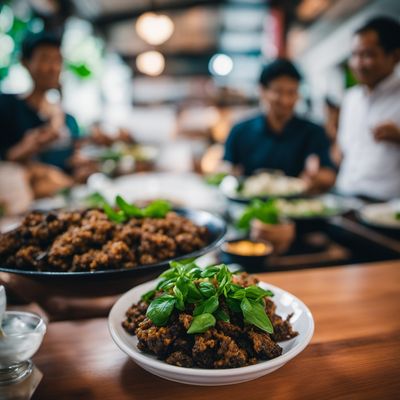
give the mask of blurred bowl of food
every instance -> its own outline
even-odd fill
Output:
[[[366,205],[359,210],[356,215],[360,221],[366,225],[376,228],[380,230],[391,232],[400,232],[400,199],[396,199],[388,202],[382,203],[378,203],[370,204]]]
[[[234,239],[225,241],[221,247],[221,261],[227,264],[240,264],[247,271],[251,272],[264,269],[268,258],[273,252],[273,246],[270,242],[258,240],[247,239],[243,238],[244,239]]]
[[[297,197],[304,194],[307,189],[307,185],[305,181],[299,178],[291,177],[279,173],[263,172],[262,173],[250,176],[251,177],[240,177],[228,176],[223,179],[220,186],[221,191],[229,200],[242,203],[248,203],[254,199],[260,199],[265,200],[278,197],[283,198],[290,198]]]
[[[277,207],[281,216],[288,218],[296,223],[296,229],[298,235],[312,231],[323,230],[330,219],[331,218],[345,214],[350,211],[361,207],[361,203],[356,199],[343,197],[331,194],[326,194],[321,196],[291,199],[277,199]]]

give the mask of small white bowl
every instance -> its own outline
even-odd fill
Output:
[[[114,305],[109,315],[108,322],[110,332],[114,341],[120,349],[128,355],[141,367],[151,373],[165,379],[186,384],[208,386],[230,385],[252,380],[277,370],[301,352],[311,340],[314,330],[314,322],[311,312],[304,303],[291,294],[275,286],[261,282],[260,286],[265,289],[270,289],[275,294],[273,300],[277,306],[277,314],[285,318],[289,313],[294,313],[291,323],[299,335],[288,341],[278,343],[283,349],[282,355],[274,359],[260,362],[255,365],[226,369],[211,369],[187,368],[170,365],[163,361],[159,360],[154,356],[141,352],[137,347],[137,338],[126,333],[121,324],[125,317],[125,313],[132,304],[138,302],[142,294],[154,288],[157,281],[151,281],[133,288],[123,295]]]

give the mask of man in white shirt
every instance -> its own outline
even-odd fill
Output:
[[[400,58],[400,25],[396,20],[386,17],[378,17],[371,20],[356,32],[353,39],[350,66],[360,84],[347,92],[342,108],[339,129],[339,142],[343,155],[343,159],[337,181],[338,191],[344,194],[365,196],[376,199],[385,200],[400,197],[400,77],[395,73],[396,66]]]

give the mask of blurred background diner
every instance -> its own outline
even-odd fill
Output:
[[[313,0],[279,1],[248,0],[202,1],[98,1],[17,0],[2,2],[0,13],[1,46],[0,63],[0,119],[2,168],[21,167],[27,172],[24,179],[16,172],[21,186],[28,185],[32,199],[51,196],[75,184],[83,184],[97,171],[110,177],[146,171],[191,172],[207,174],[229,170],[223,159],[239,166],[248,175],[258,169],[280,170],[291,176],[302,176],[321,192],[333,186],[340,162],[338,189],[343,193],[385,200],[399,196],[399,178],[398,121],[396,117],[396,68],[398,57],[398,21],[365,24],[373,17],[399,15],[398,2],[365,0],[352,5],[345,1]],[[358,83],[372,88],[389,75],[393,76],[388,84],[387,114],[378,121],[366,122],[361,105],[342,104],[346,90]],[[223,148],[233,126],[256,117],[260,111],[267,115],[260,126],[261,138],[267,126],[274,132],[291,132],[292,143],[286,143],[278,133],[270,137],[275,142],[259,146],[259,138],[250,139],[256,128],[244,125],[240,144],[244,165],[240,165],[232,154],[230,139]],[[293,70],[285,73],[293,81],[292,95],[272,87],[273,63],[276,59],[293,64]],[[362,41],[369,41],[382,53],[376,76],[366,70],[370,50]],[[297,127],[293,115],[325,128],[320,134],[301,139],[303,128]],[[350,138],[349,131],[374,130],[376,138]],[[357,114],[366,126],[355,126],[356,121],[346,122]],[[339,127],[339,110],[343,106],[341,122]]]
[[[31,209],[44,211],[93,206],[100,196],[111,203],[117,194],[140,206],[158,198],[169,200],[173,206],[206,210],[222,216],[228,224],[228,237],[245,235],[272,241],[275,248],[270,268],[286,269],[385,259],[398,257],[400,221],[400,24],[400,2],[396,0],[146,0],[11,0],[0,3],[0,230],[11,230]],[[59,303],[43,303],[57,314]],[[270,226],[254,229],[254,219]],[[237,229],[238,219],[246,230]],[[292,204],[293,197],[305,202]],[[105,309],[112,303],[104,300]],[[18,286],[8,285],[18,292]]]

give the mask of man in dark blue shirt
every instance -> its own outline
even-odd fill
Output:
[[[67,160],[72,155],[73,147],[73,142],[79,135],[78,125],[72,116],[64,113],[59,105],[49,103],[46,99],[46,93],[51,89],[59,89],[59,79],[62,67],[62,58],[60,50],[60,40],[56,37],[46,33],[27,36],[23,44],[22,51],[22,62],[32,77],[34,87],[32,92],[26,97],[7,94],[0,94],[0,158],[4,160],[19,162],[35,160],[54,165],[63,169],[67,169]]]
[[[308,183],[311,190],[326,190],[334,184],[336,173],[329,155],[329,142],[322,127],[294,115],[294,110],[298,97],[298,92],[301,76],[293,64],[287,60],[279,59],[264,67],[260,78],[262,113],[233,127],[225,145],[224,160],[246,175],[250,175],[259,169],[271,169],[283,171],[286,175],[304,178]]]

